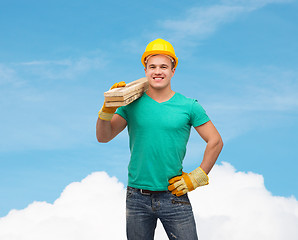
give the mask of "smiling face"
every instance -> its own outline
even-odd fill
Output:
[[[173,76],[175,72],[175,68],[172,68],[172,63],[170,59],[166,56],[162,55],[154,55],[149,58],[145,69],[145,73],[147,78],[149,82],[150,87],[157,90],[161,90],[167,88],[171,88],[170,83],[171,79]]]

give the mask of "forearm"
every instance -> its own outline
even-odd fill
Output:
[[[98,142],[102,142],[103,143],[107,142],[111,140],[112,130],[111,121],[106,121],[99,118],[97,119],[96,130],[96,135]]]
[[[202,162],[200,166],[205,172],[207,174],[210,172],[216,161],[221,151],[223,146],[223,142],[221,138],[219,138],[215,141],[213,141],[207,142],[207,145],[204,154]]]
[[[168,189],[176,196],[180,196],[201,186],[208,185],[209,183],[209,178],[207,175],[211,170],[215,163],[221,151],[223,146],[223,142],[220,135],[214,126],[211,121],[206,122],[206,123],[199,126],[195,127],[196,130],[202,138],[206,141],[207,145],[206,147],[201,165],[189,173],[182,172],[182,175],[174,177],[169,180],[169,185]]]
[[[101,142],[108,142],[111,140],[119,133],[124,129],[126,125],[126,121],[121,119],[115,120],[114,115],[118,107],[119,106],[111,107],[107,107],[105,103],[104,103],[98,114],[98,117],[96,125],[96,136],[98,141]],[[110,90],[115,88],[124,87],[126,86],[125,82],[118,82],[120,83],[115,83],[110,89]]]

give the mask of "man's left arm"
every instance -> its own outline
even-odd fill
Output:
[[[194,170],[189,174],[184,172],[183,171],[182,176],[178,176],[173,178],[169,180],[169,185],[168,189],[175,195],[180,196],[195,189],[200,186],[207,185],[209,182],[208,174],[211,170],[215,163],[221,151],[223,146],[223,142],[221,137],[217,130],[211,121],[207,122],[195,128],[198,133],[204,140],[207,144],[201,164],[198,168]]]
[[[214,165],[221,151],[223,146],[223,142],[221,137],[219,133],[211,121],[206,122],[206,123],[195,128],[198,133],[203,139],[207,144],[204,154],[202,162],[200,166],[205,173],[208,174]]]

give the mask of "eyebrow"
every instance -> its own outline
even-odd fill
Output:
[[[149,67],[152,66],[156,66],[165,67],[163,66],[169,67],[169,65],[167,64],[159,64],[161,65],[155,64],[150,64]]]

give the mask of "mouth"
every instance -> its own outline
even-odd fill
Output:
[[[157,82],[159,82],[163,80],[165,78],[161,77],[153,77],[153,81],[154,80]]]

